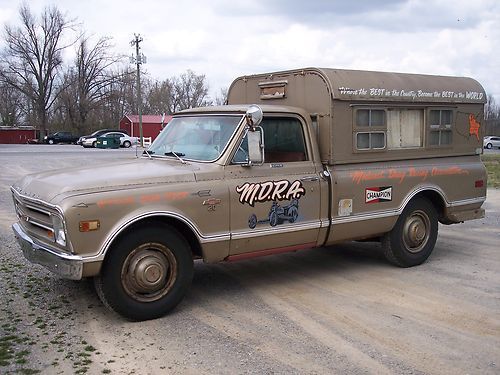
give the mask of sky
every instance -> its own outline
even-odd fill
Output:
[[[143,39],[141,50],[148,60],[143,67],[151,77],[161,80],[182,74],[189,69],[206,76],[212,99],[219,93],[221,88],[227,88],[237,76],[307,67],[371,70],[472,77],[480,82],[488,93],[495,97],[496,104],[500,104],[500,0],[359,0],[355,1],[325,0],[225,0],[195,1],[143,0],[139,1],[119,0],[87,0],[83,1],[57,0],[30,0],[28,4],[34,14],[39,15],[45,6],[54,5],[71,19],[75,19],[86,33],[96,39],[104,36],[111,37],[117,54],[131,55],[134,51],[129,42],[139,33]],[[22,1],[0,0],[0,27],[6,24],[15,25],[19,22],[18,12]]]

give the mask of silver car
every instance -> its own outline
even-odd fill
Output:
[[[488,136],[483,138],[483,147],[487,149],[490,149],[494,147],[500,148],[500,137],[498,136]]]
[[[91,135],[84,138],[82,136],[81,141],[81,145],[86,148],[89,147],[94,147],[95,149],[97,142],[97,138],[102,137],[115,137],[119,138],[128,135],[122,131],[116,130],[115,131],[111,131],[103,133],[96,135]],[[121,147],[123,145],[121,141],[120,143]]]

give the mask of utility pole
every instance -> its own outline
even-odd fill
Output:
[[[139,119],[140,141],[140,146],[144,148],[143,135],[142,110],[141,88],[140,73],[140,65],[146,62],[146,58],[140,51],[140,43],[144,39],[138,34],[134,34],[134,39],[130,42],[131,46],[135,46],[136,52],[136,56],[132,55],[131,59],[131,63],[135,63],[137,70],[137,91],[138,111]]]

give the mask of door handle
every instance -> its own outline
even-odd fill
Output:
[[[308,176],[300,178],[300,181],[305,181],[314,182],[319,180],[319,177],[317,176]]]

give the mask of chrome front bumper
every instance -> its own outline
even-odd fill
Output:
[[[37,244],[29,237],[18,223],[14,223],[12,228],[25,257],[30,262],[42,265],[52,272],[63,278],[75,280],[79,280],[82,278],[83,266],[83,262],[81,257],[61,252],[55,249],[50,248]]]

